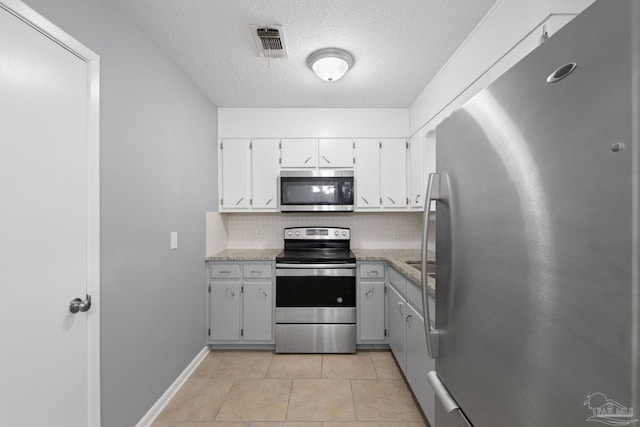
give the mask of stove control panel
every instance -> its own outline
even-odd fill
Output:
[[[284,229],[284,238],[288,240],[294,239],[317,240],[350,240],[350,228],[332,227],[292,227]]]

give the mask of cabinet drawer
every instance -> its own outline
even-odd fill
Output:
[[[384,263],[366,263],[364,264],[360,264],[359,268],[359,272],[360,278],[364,280],[369,279],[382,279],[385,277],[384,270]]]
[[[272,264],[244,264],[243,267],[243,276],[245,279],[258,278],[267,278],[272,276]]]
[[[402,295],[406,295],[407,289],[407,280],[404,275],[403,275],[393,268],[389,268],[388,273],[389,279],[389,283],[397,289]]]
[[[211,278],[240,278],[240,264],[220,264],[216,263],[211,265]]]

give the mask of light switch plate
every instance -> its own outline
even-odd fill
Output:
[[[170,249],[173,250],[174,250],[178,248],[178,233],[176,232],[171,232],[170,235],[170,242],[171,240]]]

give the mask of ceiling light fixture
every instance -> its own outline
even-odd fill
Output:
[[[354,57],[348,52],[344,50],[336,48],[325,48],[314,52],[307,58],[307,65],[315,72],[317,76],[326,81],[331,82],[338,80],[354,65]]]

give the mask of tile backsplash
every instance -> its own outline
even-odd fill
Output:
[[[309,226],[326,226],[347,227],[351,229],[352,235],[351,246],[355,248],[396,249],[420,249],[423,212],[381,213],[315,214],[316,213],[298,214],[268,213],[262,214],[222,214],[215,212],[207,212],[207,257],[223,249],[263,249],[283,247],[283,231],[284,227]]]

